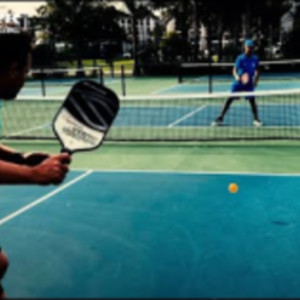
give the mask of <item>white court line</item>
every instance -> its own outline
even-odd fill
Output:
[[[178,124],[184,120],[190,117],[200,111],[204,109],[208,105],[204,105],[202,106],[201,106],[194,110],[188,114],[185,115],[181,118],[176,120],[172,123],[168,125],[168,128],[170,128]]]
[[[122,81],[119,79],[109,79],[105,80],[104,78],[104,83],[108,85],[120,83]]]
[[[152,95],[160,95],[161,93],[169,91],[171,89],[177,88],[181,86],[182,85],[177,84],[175,85],[171,85],[173,86],[168,87],[158,90],[155,91],[150,93]]]
[[[22,91],[27,90],[41,90],[41,87],[39,86],[34,87],[36,86],[24,86],[26,87],[22,88]]]
[[[7,136],[9,137],[13,137],[21,134],[30,132],[41,129],[48,127],[49,127],[53,124],[51,123],[45,123],[45,124],[34,127],[24,130],[16,132],[12,134],[8,134]]]
[[[92,173],[115,174],[122,174],[126,173],[131,174],[158,174],[181,175],[187,175],[191,176],[206,175],[222,175],[226,176],[228,175],[247,176],[270,177],[300,177],[300,173],[268,173],[246,172],[242,172],[234,171],[230,172],[226,171],[195,171],[173,170],[138,170],[140,169],[132,170],[125,170],[127,169],[121,170],[100,170],[94,169]],[[72,169],[72,171],[82,172],[87,170],[85,169],[75,168],[77,169]]]
[[[1,219],[0,220],[0,226],[11,220],[30,209],[47,200],[53,196],[66,189],[89,175],[94,171],[92,170],[88,170],[83,174],[77,177],[71,181],[65,184],[51,192],[40,198],[27,205],[7,216]]]

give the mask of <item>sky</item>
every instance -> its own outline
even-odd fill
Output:
[[[27,14],[30,16],[32,16],[36,14],[36,9],[45,3],[45,1],[4,1],[0,0],[0,12],[1,14],[5,14],[11,9],[14,13],[17,16],[21,14]]]

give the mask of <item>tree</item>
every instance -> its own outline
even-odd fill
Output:
[[[218,51],[220,58],[222,53],[222,39],[226,30],[232,32],[237,45],[239,38],[239,34],[241,30],[241,17],[243,4],[236,5],[236,1],[230,0],[226,1],[220,0],[159,0],[161,1],[151,0],[152,6],[156,8],[165,9],[166,13],[169,17],[167,20],[174,19],[176,20],[176,29],[181,33],[182,41],[182,55],[184,62],[192,58],[195,62],[199,56],[200,27],[203,26],[207,29],[207,42],[209,50],[211,50],[212,40],[219,40],[217,52]],[[189,34],[189,29],[193,28],[194,34],[192,53],[189,52],[190,47]]]
[[[83,66],[82,62],[83,50],[89,43],[99,42],[105,40],[124,39],[124,33],[118,25],[117,21],[120,14],[114,7],[108,7],[100,0],[92,0],[88,1],[82,0],[68,0],[60,1],[57,0],[53,1],[48,1],[47,4],[39,8],[38,12],[39,16],[34,21],[35,26],[40,26],[49,33],[50,42],[60,42],[69,43],[73,46],[76,56],[77,66],[80,70]]]
[[[133,52],[134,64],[134,68],[133,73],[136,77],[137,76],[141,75],[140,56],[139,54],[139,50],[138,25],[138,21],[141,20],[146,17],[153,16],[151,12],[147,7],[147,3],[145,1],[137,0],[123,0],[126,6],[130,13],[131,21],[131,33],[132,33],[131,37]]]
[[[236,0],[229,0],[225,1],[219,0],[195,0],[201,12],[201,22],[207,27],[210,32],[209,37],[214,35],[214,39],[218,40],[218,56],[222,60],[223,46],[222,42],[225,32],[229,33],[233,40],[233,44],[231,50],[234,57],[240,49],[240,39],[244,40],[246,38],[254,38],[257,42],[259,54],[263,57],[266,46],[274,43],[274,40],[279,40],[280,24],[280,20],[285,10],[285,0],[279,0],[276,1],[266,0],[255,1],[251,0],[240,1],[238,6]]]
[[[246,34],[249,37],[253,37],[256,41],[258,48],[258,52],[261,57],[265,57],[267,54],[265,50],[272,47],[275,42],[279,41],[280,37],[281,25],[280,27],[281,18],[287,9],[287,2],[280,0],[274,1],[270,0],[252,1],[247,0],[247,15],[246,21],[248,24]]]
[[[163,57],[163,61],[166,62],[172,62],[176,61],[177,55],[178,57],[181,53],[182,38],[175,32],[169,32],[162,41],[160,46],[162,51]]]
[[[176,30],[180,35],[181,39],[181,43],[180,48],[182,59],[184,61],[188,61],[190,54],[189,34],[189,30],[194,19],[194,11],[193,0],[150,0],[151,6],[154,9],[160,9],[164,11],[164,25],[166,25],[170,20],[174,19],[176,22]]]
[[[284,56],[290,58],[294,58],[299,57],[300,49],[299,39],[300,37],[300,11],[299,6],[288,6],[288,3],[287,5],[287,12],[289,16],[293,21],[293,25],[290,31],[284,33],[282,37],[282,49]]]

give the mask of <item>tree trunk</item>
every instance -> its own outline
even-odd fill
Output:
[[[223,25],[221,21],[219,25],[218,36],[218,61],[221,61],[222,60],[223,48]]]
[[[182,51],[183,61],[188,61],[188,48],[189,44],[188,39],[188,24],[187,26],[188,2],[183,0],[181,10],[182,8],[181,21],[181,27],[183,44],[182,45]]]
[[[130,8],[132,16],[132,40],[133,52],[134,64],[133,75],[136,76],[140,76],[141,74],[139,58],[138,51],[139,45],[138,30],[137,25],[136,6],[135,0],[132,0],[130,3]]]
[[[211,62],[212,50],[212,34],[211,25],[209,21],[207,24],[207,42],[208,58],[208,62]]]
[[[199,51],[199,46],[200,36],[199,38],[200,25],[199,27],[200,22],[199,11],[198,6],[196,1],[194,0],[194,8],[195,12],[194,19],[195,24],[194,28],[195,34],[195,38],[194,43],[195,41],[194,48],[194,61],[198,61]]]
[[[274,56],[272,51],[273,41],[273,28],[271,24],[270,23],[268,30],[269,28],[268,32],[269,30],[268,34],[269,38],[268,42],[269,52],[269,57],[267,58],[272,59],[275,58],[272,56]]]
[[[237,26],[234,26],[233,29],[233,36],[234,46],[232,56],[230,60],[235,60],[235,58],[240,49],[239,48],[239,34],[237,28]]]
[[[81,43],[78,41],[76,41],[75,44],[76,54],[77,66],[76,77],[85,77],[85,73],[83,69],[82,56],[82,52]]]
[[[98,50],[98,44],[97,42],[93,44],[93,66],[94,68],[91,74],[93,78],[94,77],[97,77],[98,68],[97,64]]]
[[[136,76],[141,76],[140,65],[138,50],[139,46],[138,34],[137,25],[137,21],[135,17],[133,15],[132,21],[133,43],[133,52],[134,64],[134,68],[133,75]]]

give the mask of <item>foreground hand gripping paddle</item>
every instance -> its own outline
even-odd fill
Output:
[[[96,149],[101,145],[119,110],[119,100],[115,93],[102,85],[89,80],[83,80],[74,85],[55,117],[53,123],[53,129],[55,134],[59,139],[62,146],[62,152],[67,152],[71,154],[78,151],[84,151]]]

